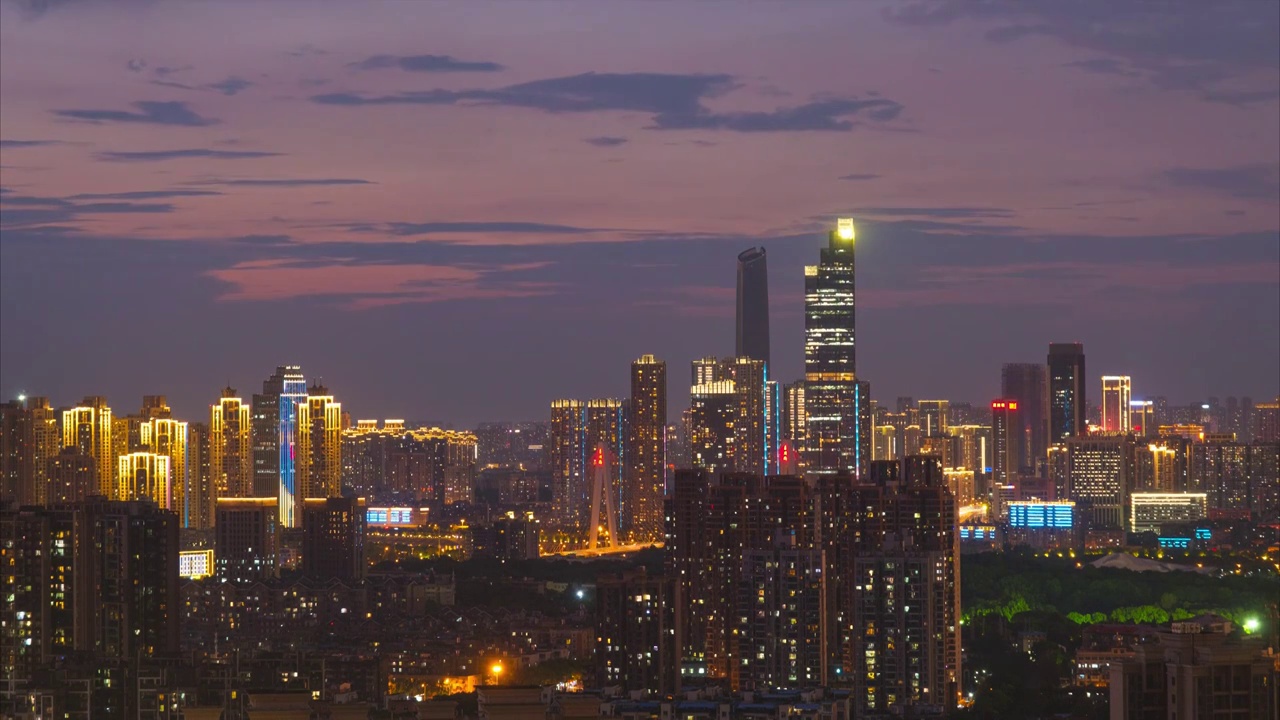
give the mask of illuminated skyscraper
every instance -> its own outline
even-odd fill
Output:
[[[251,438],[250,409],[236,394],[234,388],[228,387],[223,390],[219,403],[210,407],[209,442],[209,464],[216,497],[249,497],[253,495],[254,487],[253,479],[254,461]]]
[[[1120,434],[1075,437],[1067,441],[1068,463],[1068,497],[1075,502],[1088,522],[1088,528],[1099,530],[1123,530],[1127,501],[1135,483],[1135,445],[1132,436]]]
[[[113,424],[111,410],[103,397],[90,396],[85,398],[79,406],[62,412],[62,447],[75,447],[81,454],[93,457],[97,474],[99,494],[114,498],[116,489],[114,479],[116,468],[116,449],[112,439]]]
[[[294,508],[293,512],[294,522],[300,521],[300,503],[302,499],[336,497],[340,495],[342,470],[341,455],[342,447],[341,406],[326,388],[317,384],[310,387],[307,395],[297,408],[297,428],[294,496],[290,501]]]
[[[296,524],[293,501],[296,496],[296,472],[295,467],[298,407],[306,398],[306,382],[299,366],[278,366],[273,375],[263,383],[263,393],[254,395],[252,400],[251,439],[253,447],[254,475],[254,495],[258,497],[277,497],[281,523],[289,528]]]
[[[733,470],[736,454],[734,425],[737,417],[738,395],[735,384],[732,380],[722,380],[693,385],[690,390],[690,450],[692,467],[706,470],[713,474]]]
[[[1155,437],[1157,433],[1154,417],[1154,405],[1152,400],[1130,400],[1129,407],[1130,429],[1141,437]]]
[[[1049,391],[1049,443],[1059,443],[1068,438],[1085,434],[1086,426],[1085,359],[1082,343],[1050,343],[1047,360]]]
[[[1102,387],[1101,425],[1104,432],[1129,432],[1131,428],[1130,406],[1131,400],[1131,376],[1102,376]]]
[[[560,521],[579,530],[586,530],[591,496],[589,460],[597,444],[604,444],[609,451],[608,463],[614,500],[617,504],[622,489],[621,474],[625,452],[623,440],[625,433],[624,402],[614,399],[593,399],[588,401],[570,400],[552,401],[549,456],[553,483],[553,509]]]
[[[769,450],[766,405],[768,384],[767,379],[767,368],[764,361],[743,357],[725,361],[727,375],[734,382],[736,411],[733,426],[734,440],[732,469],[737,472],[748,472],[762,475],[766,473],[766,457]]]
[[[807,419],[805,411],[805,384],[802,380],[786,384],[783,388],[782,395],[782,408],[781,431],[782,438],[791,442],[794,450],[803,454],[805,447],[805,440],[807,433]]]
[[[992,437],[993,481],[999,485],[1012,485],[1017,478],[1021,462],[1019,455],[1020,448],[1017,437],[1021,428],[1019,403],[1012,399],[1003,398],[992,401]]]
[[[1032,363],[1009,363],[1002,366],[1001,381],[1001,397],[1018,402],[1021,427],[1017,434],[1021,446],[1022,470],[1029,474],[1045,463],[1048,444],[1048,414],[1046,404],[1048,397],[1046,366]]]
[[[635,541],[650,542],[660,540],[663,534],[663,504],[666,458],[666,363],[655,359],[653,355],[644,355],[631,365],[631,378],[629,478],[626,496],[628,512],[622,518],[625,532]]]
[[[170,457],[165,455],[148,452],[122,454],[118,459],[116,498],[127,501],[148,500],[165,510],[172,510],[174,505],[173,475]]]
[[[918,404],[919,416],[918,422],[925,436],[928,437],[948,434],[949,400],[919,400]]]
[[[758,360],[768,364],[770,359],[769,309],[766,253],[763,246],[746,250],[738,255],[737,279],[736,336],[736,357]]]
[[[805,309],[805,405],[807,421],[806,468],[808,473],[827,474],[850,472],[861,477],[870,456],[870,410],[866,384],[857,382],[855,343],[855,230],[851,218],[839,218],[836,230],[829,232],[828,247],[821,250],[819,265],[805,267],[806,292]]]
[[[198,505],[201,494],[198,488],[189,488],[188,462],[188,424],[171,418],[153,417],[140,424],[140,445],[145,451],[169,458],[170,505],[165,507],[178,513],[180,528],[197,527],[190,522],[193,515],[200,516]],[[193,500],[198,504],[192,508]]]

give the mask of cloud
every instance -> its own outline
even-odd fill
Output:
[[[52,140],[0,140],[0,149],[11,149],[35,147],[41,147],[62,144],[62,141]]]
[[[228,96],[232,96],[252,86],[253,83],[242,78],[231,76],[217,83],[213,83],[203,86],[209,89],[217,91]]]
[[[1207,91],[1202,94],[1202,99],[1211,102],[1243,107],[1245,106],[1267,102],[1280,97],[1280,91],[1274,90],[1264,91]]]
[[[1213,102],[1226,102],[1209,87],[1233,77],[1268,73],[1267,90],[1273,89],[1280,44],[1275,29],[1280,23],[1280,3],[1251,0],[1221,0],[1207,4],[1198,0],[1172,0],[1165,2],[1113,2],[1109,0],[1021,0],[1017,2],[975,2],[971,0],[940,0],[892,5],[885,15],[896,22],[919,26],[944,26],[969,19],[993,26],[985,35],[991,42],[1010,42],[1029,36],[1047,36],[1071,46],[1107,56],[1100,60],[1085,60],[1071,65],[1085,71],[1122,75],[1124,66],[1146,77],[1153,86],[1163,89],[1199,90],[1203,99]]]
[[[190,109],[185,102],[169,101],[139,101],[131,104],[141,112],[94,109],[64,109],[51,111],[57,116],[69,119],[98,123],[106,122],[135,123],[196,127],[216,124],[218,120],[203,117]]]
[[[527,82],[496,89],[445,90],[441,89],[369,96],[352,93],[333,93],[311,96],[314,103],[344,106],[408,105],[491,105],[536,109],[551,113],[618,111],[649,112],[653,117],[652,130],[725,130],[739,132],[818,131],[846,131],[855,126],[849,117],[864,114],[870,121],[887,122],[900,116],[903,106],[887,98],[826,99],[772,111],[714,112],[703,105],[705,100],[718,97],[738,88],[732,76],[721,74],[589,73]]]
[[[230,238],[230,242],[248,245],[276,247],[294,245],[295,241],[289,235],[246,235]]]
[[[109,193],[86,193],[69,196],[66,200],[143,200],[188,197],[219,196],[224,194],[216,191],[194,190],[165,190],[161,191],[132,191]]]
[[[921,217],[959,219],[963,218],[974,219],[999,218],[1009,218],[1013,216],[1013,210],[1002,208],[972,207],[874,207],[855,210],[855,215]]]
[[[882,176],[878,174],[862,173],[855,173],[842,176],[839,177],[840,180],[851,181],[866,181],[880,178]]]
[[[1076,68],[1094,74],[1126,76],[1135,76],[1139,74],[1127,68],[1125,64],[1118,60],[1111,58],[1097,58],[1087,60],[1065,63],[1063,67]]]
[[[350,258],[329,258],[322,261],[300,262],[279,258],[240,262],[229,268],[211,270],[205,273],[231,287],[217,299],[224,301],[275,301],[303,297],[343,299],[348,308],[357,310],[411,303],[430,303],[465,300],[525,298],[549,294],[555,290],[555,283],[507,279],[503,275],[542,267],[546,263],[481,266],[468,266],[416,263],[359,263]]]
[[[389,233],[402,236],[453,233],[490,233],[499,234],[503,233],[524,234],[577,234],[595,232],[593,229],[570,226],[517,221],[515,222],[447,222],[407,223],[399,222],[385,223],[381,227]]]
[[[157,151],[118,152],[109,151],[97,153],[94,155],[98,160],[110,162],[152,162],[192,158],[227,160],[246,159],[280,156],[281,153],[258,151],[228,151],[203,148],[192,148],[175,150]]]
[[[148,214],[174,212],[173,204],[163,203],[100,202],[76,203],[67,199],[51,197],[16,196],[6,193],[0,208],[0,228],[8,230],[19,228],[32,228],[71,221],[85,215],[116,214]]]
[[[249,187],[303,187],[357,185],[367,185],[375,183],[367,180],[348,178],[311,178],[307,179],[226,179],[202,182],[198,184],[206,184]]]
[[[462,61],[447,55],[430,55],[400,56],[383,54],[373,56],[356,63],[350,63],[348,67],[363,70],[370,70],[392,68],[416,72],[495,72],[503,70],[504,66],[494,62],[478,61]]]
[[[628,142],[628,138],[611,136],[600,136],[585,139],[584,142],[597,147],[614,147],[622,145]]]
[[[1280,197],[1280,165],[1255,164],[1221,168],[1191,168],[1183,167],[1166,170],[1163,174],[1164,179],[1175,187],[1204,190],[1235,198],[1249,200],[1262,199],[1276,202]]]

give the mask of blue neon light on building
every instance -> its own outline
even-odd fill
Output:
[[[1009,523],[1011,527],[1029,529],[1072,529],[1074,525],[1074,504],[1038,503],[1010,503],[1008,510]]]
[[[306,402],[307,391],[305,378],[300,373],[284,375],[283,388],[279,398],[279,436],[280,471],[279,504],[281,523],[286,527],[298,527],[300,518],[296,514],[297,497],[296,482],[296,447],[298,408],[301,403]]]

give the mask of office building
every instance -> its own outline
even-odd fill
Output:
[[[251,429],[251,409],[236,393],[235,388],[225,387],[218,403],[210,406],[209,441],[209,463],[215,497],[241,498],[254,496],[254,456]]]
[[[1132,436],[1115,434],[1074,437],[1066,441],[1068,478],[1067,497],[1075,501],[1088,530],[1123,530],[1128,497],[1133,488],[1135,471],[1134,465],[1135,449]]]
[[[819,265],[805,267],[805,405],[807,426],[805,444],[807,474],[831,474],[849,472],[860,478],[870,457],[870,415],[868,387],[859,384],[856,374],[855,321],[855,228],[851,218],[839,218],[836,229],[829,233],[828,246],[821,250]]]
[[[303,539],[302,556],[303,573],[311,577],[328,579],[335,578],[346,581],[358,581],[365,577],[367,565],[365,557],[366,518],[366,501],[362,498],[328,497],[324,498],[308,498],[303,501],[302,518]]]
[[[62,412],[62,446],[76,448],[79,453],[93,458],[97,475],[97,493],[107,497],[115,497],[115,481],[117,448],[112,438],[113,427],[111,410],[103,397],[91,396],[85,398],[80,405]]]
[[[755,359],[768,365],[770,359],[769,306],[766,251],[763,247],[747,249],[738,255],[737,272],[736,336],[735,357]]]
[[[296,406],[296,428],[295,495],[292,501],[300,503],[302,499],[335,497],[340,494],[342,473],[341,406],[325,387],[316,384],[310,387],[304,400]]]
[[[630,439],[627,492],[625,493],[629,512],[622,517],[624,531],[634,542],[656,542],[663,536],[663,502],[667,459],[665,434],[667,413],[666,363],[655,359],[653,355],[644,355],[631,365]]]
[[[1022,447],[1019,436],[1025,427],[1021,419],[1021,409],[1017,400],[1005,398],[995,400],[991,402],[992,421],[991,425],[992,443],[992,482],[999,486],[1015,485],[1023,464],[1020,454]]]
[[[684,610],[676,593],[678,584],[665,575],[649,576],[642,567],[619,575],[600,577],[596,585],[596,633],[595,658],[597,677],[605,686],[617,685],[627,690],[643,690],[667,695],[678,691],[679,672],[677,626]]]
[[[1193,523],[1208,517],[1208,499],[1205,493],[1134,492],[1130,497],[1130,514],[1129,531],[1134,533],[1151,532],[1160,533],[1162,524],[1171,523]]]
[[[1127,376],[1102,376],[1102,383],[1101,428],[1105,432],[1117,432],[1126,433],[1131,431],[1131,378]]]
[[[1086,424],[1087,399],[1085,389],[1085,358],[1082,343],[1050,343],[1047,361],[1049,412],[1049,443],[1060,443],[1070,437],[1084,435],[1087,429]]]
[[[215,535],[215,560],[218,576],[230,582],[252,582],[277,577],[279,570],[279,520],[278,497],[263,498],[218,498],[216,506]]]
[[[1020,454],[1024,467],[1020,470],[1026,474],[1034,474],[1045,461],[1048,444],[1048,410],[1046,404],[1048,398],[1047,369],[1045,365],[1030,363],[1009,363],[1002,366],[1001,383],[1001,397],[1009,399],[1018,403],[1021,428],[1018,435],[1021,446]]]
[[[254,469],[254,497],[277,497],[281,523],[287,527],[297,525],[292,502],[296,496],[296,448],[298,407],[306,398],[306,382],[299,366],[278,366],[275,373],[263,383],[263,392],[252,396],[251,435]]]

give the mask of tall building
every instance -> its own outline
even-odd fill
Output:
[[[1140,437],[1154,437],[1157,433],[1157,428],[1154,417],[1154,403],[1150,400],[1131,400],[1129,404],[1129,428]]]
[[[296,495],[296,471],[295,467],[298,407],[306,398],[306,382],[299,366],[278,366],[275,373],[263,383],[263,392],[252,397],[251,437],[254,467],[254,497],[279,497],[278,509],[281,522],[288,527],[295,524],[292,502]]]
[[[302,515],[303,541],[302,553],[303,573],[309,576],[326,579],[335,578],[346,581],[359,581],[365,577],[367,566],[365,556],[366,518],[366,503],[363,498],[328,497],[324,498],[308,498],[303,501]]]
[[[545,450],[548,439],[548,424],[544,422],[525,422],[513,423],[483,422],[476,429],[478,464],[479,469],[494,467],[511,468],[529,471],[542,471],[546,466]]]
[[[174,484],[171,460],[168,456],[147,452],[138,452],[121,455],[118,459],[117,486],[115,497],[125,500],[148,500],[164,510],[174,510],[175,502]]]
[[[341,406],[325,387],[316,384],[308,388],[308,394],[297,408],[296,433],[295,494],[291,502],[300,503],[302,499],[335,497],[340,494],[342,470],[341,454],[342,444],[342,417]]]
[[[78,406],[62,412],[62,446],[76,448],[79,453],[93,458],[97,474],[98,494],[109,497],[115,497],[115,481],[117,448],[112,439],[113,424],[111,410],[103,397],[89,396]]]
[[[277,577],[279,570],[279,520],[278,497],[264,498],[218,498],[216,506],[215,535],[215,560],[218,576],[229,582],[252,582]]]
[[[735,356],[762,361],[767,365],[770,360],[769,308],[766,252],[762,246],[746,250],[739,254],[737,268],[736,345]]]
[[[803,379],[784,385],[782,391],[781,435],[783,440],[790,441],[795,451],[804,454],[807,431],[807,419],[805,409],[805,384]]]
[[[380,429],[374,420],[361,420],[356,427],[342,431],[342,485],[372,496],[394,494],[441,506],[469,500],[476,480],[477,458],[477,438],[474,433],[433,428],[406,429],[400,420],[386,420]]]
[[[641,568],[618,575],[598,578],[596,586],[596,633],[595,660],[598,679],[606,686],[618,685],[628,690],[648,690],[665,696],[678,690],[679,663],[677,627],[684,610],[676,594],[677,584],[670,577],[647,575],[645,568]]]
[[[1258,403],[1255,407],[1255,429],[1252,439],[1256,442],[1280,442],[1280,396],[1274,402]]]
[[[1082,343],[1050,343],[1047,361],[1049,409],[1049,443],[1060,443],[1070,437],[1084,435],[1086,431],[1086,421],[1087,401],[1085,389],[1085,358]]]
[[[1019,439],[1023,425],[1021,418],[1021,409],[1018,401],[1010,398],[1004,398],[991,401],[992,416],[992,482],[998,486],[1007,486],[1016,484],[1019,476],[1019,471],[1023,464],[1020,456],[1021,446]]]
[[[736,409],[733,427],[734,443],[733,471],[766,474],[766,460],[770,446],[768,439],[768,415],[766,411],[768,390],[767,367],[765,361],[744,357],[738,357],[725,361],[726,373],[733,381],[736,397]]]
[[[140,423],[140,447],[146,452],[167,457],[169,461],[169,505],[163,506],[178,513],[181,528],[196,527],[192,523],[192,517],[199,515],[200,490],[190,486],[188,459],[188,446],[189,442],[188,423],[175,420],[170,417],[162,417],[157,414]],[[149,400],[163,402],[163,396],[147,396]],[[144,399],[144,411],[158,409],[156,405],[146,408]],[[161,405],[164,415],[168,414],[168,405]]]
[[[12,500],[18,505],[30,504],[35,493],[28,480],[30,463],[27,437],[30,421],[24,398],[0,404],[0,496],[6,501]]]
[[[733,380],[721,380],[693,385],[690,390],[690,414],[689,441],[692,467],[704,469],[714,474],[733,470],[736,462],[735,428],[738,406],[738,393]]]
[[[251,435],[250,408],[237,396],[234,388],[228,387],[223,389],[219,403],[210,407],[209,440],[209,464],[216,497],[251,497],[254,492],[254,455]]]
[[[43,504],[79,502],[99,493],[95,461],[93,457],[81,453],[77,448],[67,447],[45,464],[45,474],[47,482]]]
[[[1123,530],[1128,499],[1135,482],[1135,444],[1132,436],[1123,434],[1072,437],[1066,441],[1067,450],[1068,498],[1074,500],[1091,530]]]
[[[944,435],[948,433],[949,400],[919,400],[918,405],[919,416],[918,423],[926,437]]]
[[[1001,383],[1001,397],[1016,401],[1019,408],[1019,416],[1022,426],[1018,433],[1024,472],[1035,473],[1045,461],[1048,444],[1048,411],[1046,405],[1048,397],[1046,366],[1032,363],[1009,363],[1002,366]]]
[[[1130,376],[1102,376],[1102,387],[1101,424],[1103,432],[1129,432],[1131,428],[1131,380]]]
[[[661,539],[663,532],[663,502],[666,466],[666,422],[667,416],[666,363],[655,359],[653,355],[644,355],[631,365],[630,439],[627,495],[629,512],[623,518],[624,531],[634,542],[654,542]]]
[[[586,531],[590,512],[590,459],[597,444],[604,444],[609,451],[607,459],[615,504],[614,511],[618,517],[620,506],[628,500],[620,497],[623,489],[621,475],[625,454],[626,423],[624,402],[614,399],[593,399],[588,401],[570,400],[552,401],[549,456],[553,487],[553,511],[561,523],[581,531]]]
[[[188,470],[186,506],[188,510],[188,527],[195,529],[209,529],[214,526],[217,492],[210,462],[210,439],[209,426],[204,423],[189,424],[186,462]]]
[[[860,421],[859,400],[868,405],[867,416],[869,420],[869,398],[860,397],[856,373],[855,320],[855,229],[851,218],[839,218],[836,229],[828,234],[828,247],[821,250],[819,265],[805,267],[805,346],[806,472],[818,474],[852,473],[859,475],[865,471],[865,459],[870,457],[869,421],[864,436]]]

